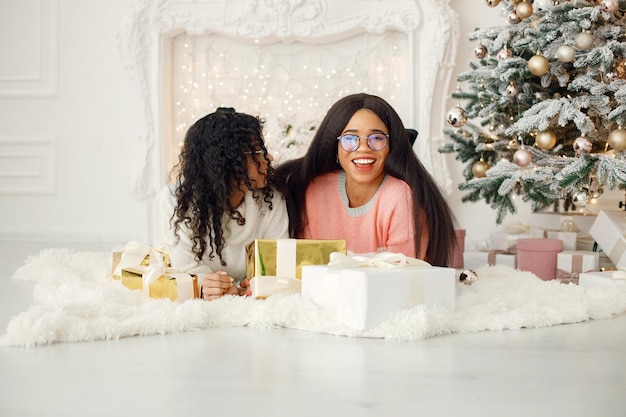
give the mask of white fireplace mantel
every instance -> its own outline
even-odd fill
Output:
[[[171,70],[163,63],[167,60],[172,37],[184,32],[195,35],[218,34],[235,39],[253,40],[261,45],[293,42],[326,44],[336,42],[359,33],[380,34],[386,31],[396,31],[405,35],[409,53],[405,58],[408,70],[407,111],[402,116],[405,124],[418,130],[420,134],[415,146],[417,155],[443,188],[449,191],[452,185],[443,158],[436,150],[442,144],[446,108],[458,37],[458,25],[456,15],[449,6],[449,0],[179,0],[132,0],[129,10],[118,32],[118,42],[123,63],[129,74],[137,112],[137,138],[128,148],[138,156],[132,186],[137,199],[150,199],[167,180],[165,157],[166,137],[171,130],[169,112],[173,109],[166,92]]]

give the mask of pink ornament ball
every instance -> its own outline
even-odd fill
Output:
[[[521,167],[525,167],[530,164],[532,160],[532,156],[528,150],[523,148],[518,150],[514,153],[513,160],[515,164]]]

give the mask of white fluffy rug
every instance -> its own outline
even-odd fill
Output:
[[[182,303],[146,298],[140,291],[131,291],[109,277],[111,254],[107,252],[87,252],[62,249],[48,249],[31,258],[14,274],[13,279],[34,281],[34,304],[26,311],[12,318],[0,343],[12,346],[32,346],[63,342],[87,341],[195,330],[213,327],[229,327],[246,326],[262,329],[282,327],[356,337],[373,337],[409,341],[422,339],[443,334],[540,327],[614,317],[626,312],[626,286],[610,289],[586,288],[538,279],[535,275],[502,266],[486,267],[477,270],[480,279],[471,286],[457,284],[456,312],[451,312],[431,306],[420,305],[412,309],[398,312],[376,327],[358,332],[339,324],[334,318],[311,302],[296,295],[273,296],[262,301],[243,297],[227,297],[211,302],[192,300]]]

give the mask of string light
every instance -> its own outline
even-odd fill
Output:
[[[182,34],[174,38],[172,46],[172,85],[180,85],[171,91],[175,102],[172,124],[176,126],[172,143],[180,144],[189,126],[199,117],[215,110],[215,103],[258,115],[265,119],[265,139],[276,159],[296,157],[305,151],[317,125],[330,105],[339,98],[355,92],[374,92],[389,100],[402,115],[402,109],[408,107],[410,91],[405,91],[409,81],[409,63],[405,60],[410,56],[406,35],[399,32],[387,32],[381,35],[360,34],[348,39],[327,45],[296,43],[263,43],[259,38],[247,43],[213,34],[201,36]],[[298,144],[287,152],[280,148],[292,143]],[[288,141],[286,130],[287,125],[291,126]],[[168,159],[176,160],[178,155],[173,155]]]

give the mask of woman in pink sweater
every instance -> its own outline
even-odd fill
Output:
[[[282,164],[278,170],[287,187],[287,204],[290,221],[290,233],[292,237],[315,239],[346,239],[348,250],[357,253],[370,253],[384,251],[396,252],[426,260],[434,265],[447,266],[456,243],[452,214],[436,183],[416,157],[406,131],[398,114],[386,101],[379,97],[362,93],[344,97],[333,105],[321,123],[306,154],[302,157]]]

